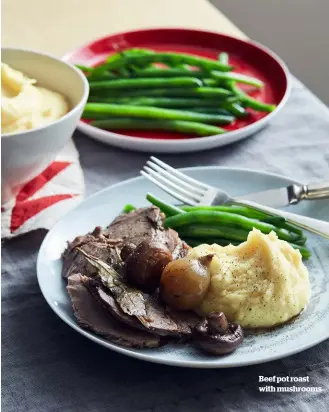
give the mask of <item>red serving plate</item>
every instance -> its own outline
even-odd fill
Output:
[[[182,52],[214,59],[218,59],[218,54],[223,51],[228,52],[230,57],[230,64],[234,66],[234,71],[256,77],[264,82],[263,90],[253,90],[248,94],[267,103],[273,103],[279,106],[275,111],[269,114],[257,112],[250,110],[250,115],[248,119],[235,121],[232,125],[223,127],[230,131],[235,131],[243,129],[258,122],[263,118],[272,116],[285,101],[287,97],[289,88],[289,78],[288,71],[284,63],[272,52],[265,47],[254,42],[242,40],[218,33],[185,29],[161,29],[154,29],[133,31],[105,37],[94,41],[68,54],[64,58],[73,63],[78,63],[91,66],[95,66],[103,62],[110,54],[115,52],[119,49],[123,50],[135,47],[148,48],[156,50]],[[121,130],[120,135],[143,138],[166,140],[178,139],[191,140],[186,138],[193,137],[171,132],[133,131],[127,131]],[[228,140],[235,141],[247,136],[245,132],[241,138],[234,132],[235,138]],[[212,137],[202,137],[203,141]],[[228,133],[220,136],[227,136],[232,134]],[[118,136],[117,132],[112,134]],[[252,132],[254,128],[250,128]]]

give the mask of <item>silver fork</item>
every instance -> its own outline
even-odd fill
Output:
[[[283,217],[290,223],[326,238],[329,239],[329,222],[303,216],[275,209],[248,201],[243,201],[232,197],[227,193],[219,189],[210,186],[188,176],[158,159],[152,156],[147,162],[141,174],[172,196],[185,204],[193,206],[204,205],[223,205],[234,204],[250,206],[257,210],[265,212],[272,216],[279,216]]]

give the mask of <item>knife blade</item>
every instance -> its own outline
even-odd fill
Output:
[[[269,206],[275,208],[279,208],[287,206],[291,204],[290,192],[289,187],[282,187],[284,188],[274,189],[252,193],[247,194],[242,196],[238,196],[237,200],[246,200],[254,202],[265,206]]]

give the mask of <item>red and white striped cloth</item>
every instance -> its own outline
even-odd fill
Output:
[[[84,195],[84,179],[82,170],[79,161],[79,156],[72,139],[59,154],[56,158],[40,175],[24,185],[16,197],[12,202],[1,209],[2,221],[2,238],[10,238],[38,229],[49,229],[55,224],[57,220],[80,202]]]

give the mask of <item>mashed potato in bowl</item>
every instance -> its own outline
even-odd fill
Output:
[[[206,315],[213,311],[224,312],[229,321],[236,322],[246,328],[271,327],[285,322],[297,315],[304,309],[309,300],[310,294],[310,288],[307,268],[303,264],[300,252],[296,250],[286,242],[278,239],[274,232],[267,235],[262,234],[259,230],[254,229],[249,235],[247,241],[238,246],[201,245],[191,250],[188,255],[195,258],[210,254],[214,254],[210,269],[211,280],[209,290],[200,307],[200,311]]]
[[[1,63],[1,133],[9,133],[20,132],[46,125],[53,122],[66,114],[69,110],[69,105],[65,98],[61,95],[51,90],[42,87],[36,86],[36,80],[29,78],[19,71],[15,70],[6,64]]]

